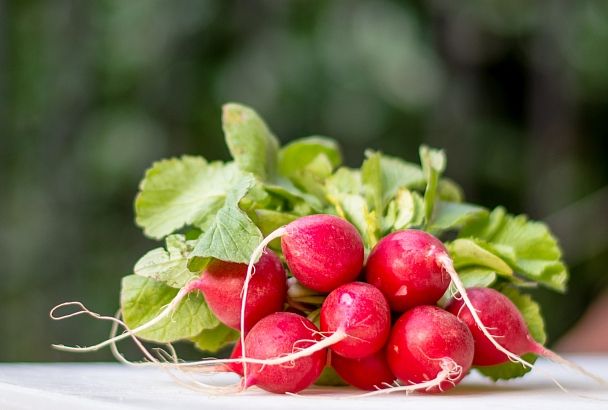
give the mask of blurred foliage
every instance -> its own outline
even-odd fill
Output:
[[[132,204],[139,180],[153,160],[184,153],[201,154],[210,159],[228,158],[220,126],[220,106],[228,100],[255,106],[283,142],[311,134],[329,135],[341,141],[347,164],[358,165],[367,146],[415,161],[420,142],[445,148],[449,155],[447,175],[463,184],[470,200],[492,207],[501,203],[512,211],[546,219],[559,236],[573,272],[569,297],[536,292],[548,321],[548,334],[553,341],[575,321],[606,282],[608,185],[608,70],[608,3],[602,0],[558,1],[387,1],[224,1],[220,0],[76,1],[0,0],[0,303],[0,360],[105,360],[111,357],[108,351],[84,356],[61,354],[48,348],[52,342],[88,344],[106,337],[109,325],[85,318],[59,323],[49,321],[48,308],[64,300],[81,300],[96,311],[111,314],[118,306],[120,278],[129,273],[138,257],[153,246],[134,226]]]

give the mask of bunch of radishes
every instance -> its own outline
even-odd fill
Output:
[[[51,318],[58,320],[83,314],[114,322],[114,330],[122,325],[126,332],[90,347],[54,346],[67,351],[92,351],[110,345],[119,361],[127,361],[117,350],[116,342],[131,337],[151,363],[167,368],[233,372],[242,376],[237,390],[255,386],[274,393],[296,393],[319,381],[321,374],[331,368],[347,383],[375,394],[396,391],[444,392],[459,383],[474,365],[493,378],[493,369],[514,361],[520,368],[501,373],[498,378],[518,377],[531,367],[536,354],[576,368],[596,380],[603,381],[543,347],[544,335],[539,308],[529,297],[518,294],[515,287],[541,284],[562,292],[568,275],[557,242],[545,225],[507,214],[500,206],[491,212],[482,207],[462,202],[462,192],[454,182],[440,177],[446,162],[443,152],[421,147],[421,166],[370,151],[359,170],[340,166],[341,156],[334,141],[318,137],[304,138],[282,147],[253,109],[230,103],[224,108],[223,125],[234,162],[207,162],[203,157],[185,157],[156,162],[143,179],[136,202],[136,221],[150,238],[165,239],[165,247],[153,249],[136,262],[133,273],[122,280],[120,318],[97,315],[78,302],[65,302],[52,310]],[[201,350],[216,351],[227,343],[236,342],[230,358],[180,362],[173,352],[153,355],[141,341],[166,343],[189,339]],[[454,231],[459,236],[444,244],[437,236]],[[56,312],[69,305],[80,310],[62,315]],[[207,392],[217,391],[217,387],[204,385]]]
[[[262,250],[268,241],[281,235],[281,249],[289,270],[299,283],[307,288],[327,295],[320,308],[320,322],[318,326],[305,317],[305,313],[291,306],[284,312],[286,297],[285,272],[278,257],[270,250],[265,251],[249,273],[246,265],[227,265],[220,262],[210,265],[197,282],[212,311],[227,325],[244,331],[232,354],[233,362],[228,368],[244,376],[244,386],[254,385],[275,393],[298,392],[314,383],[328,363],[347,383],[362,389],[444,391],[453,387],[466,375],[472,365],[495,365],[514,359],[528,364],[518,357],[525,353],[543,354],[546,350],[530,337],[522,316],[512,302],[497,291],[487,288],[473,288],[463,292],[484,319],[475,321],[460,295],[453,298],[445,310],[435,305],[449,287],[453,270],[447,251],[442,242],[430,234],[420,230],[399,230],[379,240],[364,264],[364,245],[356,229],[343,219],[329,215],[314,215],[301,218],[280,229],[261,245]],[[489,336],[481,330],[485,326],[494,332]],[[244,306],[242,295],[248,295]]]

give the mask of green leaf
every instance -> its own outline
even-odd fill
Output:
[[[376,231],[377,229],[375,214],[369,211],[366,201],[361,196],[348,194],[343,194],[339,200],[339,215],[352,223],[358,230],[362,236],[368,248],[373,247],[377,241]]]
[[[197,349],[211,353],[215,353],[225,346],[235,341],[239,338],[239,332],[221,323],[217,326],[209,329],[205,329],[196,336],[191,339]]]
[[[253,109],[239,104],[230,103],[223,106],[222,123],[226,141],[231,154],[241,171],[250,172],[263,180],[273,176],[276,172],[279,143],[265,123]]]
[[[362,192],[362,181],[361,172],[358,170],[345,167],[341,167],[330,177],[326,180],[326,189],[332,194],[347,194],[360,195]]]
[[[381,155],[380,160],[380,164],[382,176],[383,196],[383,200],[385,203],[396,196],[398,190],[402,188],[413,189],[422,189],[425,184],[425,179],[420,166],[403,160],[402,159],[386,155]]]
[[[366,154],[367,158],[362,165],[361,169],[362,181],[369,207],[379,213],[383,212],[386,206],[397,194],[399,190],[404,188],[409,189],[420,188],[424,186],[424,177],[422,171],[419,166],[409,163],[398,158],[387,156],[376,152],[368,151]]]
[[[427,225],[431,222],[435,205],[440,177],[444,170],[446,165],[446,158],[444,152],[441,150],[432,149],[422,144],[419,151],[423,172],[426,182],[426,188],[424,196],[425,212],[425,220]]]
[[[193,247],[193,241],[186,241],[185,235],[171,235],[166,238],[166,248],[157,248],[150,251],[140,258],[134,267],[134,274],[144,277],[147,277],[159,282],[162,282],[172,287],[180,288],[196,276],[188,268],[188,257]]]
[[[447,248],[454,263],[454,267],[460,272],[463,267],[485,267],[505,276],[511,276],[513,273],[511,267],[493,251],[489,245],[478,239],[467,239],[461,238],[447,244]]]
[[[196,273],[200,274],[205,268],[210,261],[210,258],[200,257],[192,257],[190,253],[190,257],[187,263],[187,267],[190,272]]]
[[[322,386],[346,386],[348,385],[337,373],[332,367],[326,366],[319,377],[314,383],[315,385]]]
[[[499,290],[509,298],[517,307],[522,314],[527,325],[532,338],[542,345],[546,342],[546,335],[544,327],[544,322],[541,314],[539,305],[528,295],[520,293],[514,288],[506,286],[502,286]],[[476,367],[482,374],[494,380],[503,380],[521,377],[531,370],[524,367],[520,364],[508,362],[497,366]],[[536,362],[536,356],[532,354],[527,354],[521,357],[530,363]]]
[[[442,231],[458,228],[473,219],[479,218],[487,215],[488,211],[482,207],[470,204],[453,202],[438,201],[436,205],[434,214],[429,229],[433,231],[437,230]]]
[[[277,229],[288,224],[298,218],[299,216],[288,213],[265,209],[256,209],[255,212],[255,220],[256,224],[259,228],[264,236],[266,236]]]
[[[254,213],[254,218],[255,223],[261,231],[264,237],[265,237],[277,229],[288,224],[298,218],[300,216],[294,214],[264,209],[257,209]],[[281,250],[280,237],[270,242],[269,247],[275,250]]]
[[[390,217],[388,223],[392,226],[385,227],[385,231],[392,230],[399,230],[421,225],[424,218],[424,206],[422,197],[417,192],[402,188],[398,192],[394,201],[389,204],[389,208],[391,208],[391,204],[394,204],[395,210],[394,222],[390,223]]]
[[[213,222],[199,239],[190,257],[205,258],[214,258],[229,262],[248,263],[253,252],[263,238],[262,233],[245,212],[238,207],[238,203],[255,183],[254,178],[245,176],[235,184],[229,192],[224,205],[217,213]]]
[[[501,229],[505,221],[506,215],[505,209],[501,207],[496,207],[487,217],[469,221],[465,226],[463,226],[459,233],[459,237],[475,237],[488,240],[494,236],[499,229]]]
[[[495,283],[497,276],[496,272],[490,269],[480,268],[473,268],[463,269],[460,271],[458,273],[462,281],[466,288],[479,287],[488,287]]]
[[[146,235],[155,239],[159,239],[175,231],[188,224],[203,228],[207,225],[209,221],[223,205],[228,189],[238,181],[243,175],[234,164],[225,164],[218,162],[209,163],[201,157],[184,156],[180,158],[167,159],[155,163],[146,172],[145,176],[140,185],[140,190],[135,201],[136,223],[143,228]]]
[[[370,248],[374,246],[377,241],[376,232],[378,227],[375,213],[370,212],[367,201],[360,195],[363,189],[361,172],[343,167],[326,180],[326,195],[328,200],[335,208],[337,214],[351,222],[358,230],[362,236],[367,247]]]
[[[366,159],[361,166],[361,181],[370,214],[374,216],[374,234],[369,245],[373,246],[377,240],[373,239],[376,235],[375,229],[379,229],[383,233],[390,231],[395,223],[404,224],[406,219],[410,216],[400,212],[399,208],[404,205],[406,212],[409,205],[401,203],[409,198],[399,198],[399,204],[396,200],[400,191],[406,191],[413,188],[423,186],[424,182],[422,171],[417,165],[411,164],[400,159],[391,157],[376,152],[366,151]]]
[[[321,155],[327,158],[332,170],[341,165],[342,157],[338,144],[334,140],[323,137],[314,136],[295,140],[282,148],[279,152],[279,173],[285,177],[289,178],[298,173]]]
[[[151,279],[135,275],[123,277],[121,293],[121,310],[125,323],[132,329],[147,322],[157,316],[178,293],[177,289]],[[186,296],[171,315],[156,325],[138,335],[143,339],[160,343],[166,343],[196,336],[204,329],[216,327],[219,323],[206,304],[202,294],[195,292]]]
[[[310,162],[293,173],[290,178],[294,185],[303,191],[317,197],[321,203],[326,203],[325,190],[324,188],[325,180],[332,174],[333,166],[329,159],[325,154],[321,153]]]
[[[303,214],[308,214],[314,211],[320,211],[323,209],[323,205],[317,197],[304,192],[295,186],[290,180],[283,178],[277,178],[269,183],[264,183],[264,189],[270,194],[282,199],[288,203],[291,208],[295,210],[296,208],[303,209]]]
[[[438,193],[439,197],[442,201],[453,202],[462,202],[464,199],[464,194],[462,189],[457,183],[452,180],[448,178],[442,178],[439,182],[438,189]]]
[[[384,210],[384,190],[381,165],[381,154],[368,152],[368,156],[361,166],[361,181],[363,190],[369,209],[375,210],[378,217],[381,216]]]
[[[506,214],[502,208],[497,208],[487,217],[473,222],[462,229],[459,236],[472,236],[486,241],[488,245],[493,247],[499,256],[510,264],[516,273],[526,278],[537,282],[557,291],[565,291],[568,275],[567,268],[561,259],[562,254],[556,239],[551,233],[545,224],[533,221],[529,221],[525,215],[514,216]]]

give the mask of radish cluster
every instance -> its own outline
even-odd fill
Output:
[[[602,380],[543,347],[542,317],[532,300],[511,288],[530,281],[563,292],[568,275],[557,240],[543,223],[528,220],[525,215],[509,215],[502,206],[490,211],[480,206],[464,203],[458,185],[442,176],[447,161],[443,151],[420,146],[420,166],[369,150],[359,170],[342,166],[338,143],[325,137],[305,137],[282,147],[267,125],[251,108],[231,103],[223,107],[222,125],[233,161],[212,163],[197,155],[158,161],[146,172],[135,202],[136,222],[151,239],[164,239],[165,245],[145,253],[122,283],[119,312],[116,317],[99,315],[78,302],[64,302],[51,310],[51,318],[59,320],[83,314],[114,323],[110,339],[88,347],[53,346],[60,350],[79,352],[95,351],[109,345],[118,361],[128,362],[118,351],[116,343],[130,337],[150,363],[129,364],[161,366],[177,378],[197,372],[229,371],[240,375],[240,382],[229,386],[208,386],[191,376],[187,383],[210,393],[236,392],[255,386],[276,393],[296,393],[316,382],[327,381],[332,369],[348,383],[373,395],[400,391],[439,392],[454,388],[474,365],[487,376],[516,377],[533,367],[528,354],[538,355],[573,368],[598,381]],[[227,343],[236,342],[230,358],[181,362],[170,343],[191,340],[199,350],[216,352]],[[463,280],[501,289],[512,300],[493,288],[466,288]],[[167,349],[148,350],[142,341],[167,344]],[[436,235],[457,234],[457,238],[446,246]],[[67,307],[78,309],[62,315],[57,310]],[[516,362],[525,368],[501,365]]]
[[[442,392],[455,387],[474,366],[489,366],[514,361],[532,368],[520,355],[532,353],[571,365],[532,339],[521,314],[513,303],[498,291],[488,288],[465,289],[442,242],[427,232],[411,229],[394,232],[379,240],[365,262],[363,242],[355,226],[336,216],[320,214],[302,217],[268,235],[252,255],[249,265],[212,260],[197,278],[188,283],[155,319],[90,348],[63,348],[67,350],[94,350],[122,339],[135,336],[171,314],[179,302],[191,292],[201,292],[216,317],[226,325],[240,331],[240,337],[229,359],[217,359],[186,363],[175,363],[175,367],[190,366],[235,372],[241,376],[240,389],[256,386],[273,393],[296,393],[314,384],[326,366],[330,366],[349,384],[376,394],[398,391]],[[320,308],[308,316],[308,303],[290,303],[287,282],[289,274],[303,287],[322,300]],[[436,305],[452,283],[457,290],[445,309]],[[265,247],[277,237],[281,239],[282,258]]]
[[[331,215],[311,215],[297,220],[269,235],[252,257],[252,261],[259,257],[258,263],[237,269],[226,267],[231,272],[240,271],[238,285],[244,285],[240,299],[236,295],[233,275],[226,275],[226,286],[222,285],[219,277],[215,286],[211,289],[203,271],[199,288],[211,302],[210,306],[220,320],[230,317],[224,323],[235,328],[235,301],[241,301],[240,327],[241,339],[227,364],[227,368],[242,375],[245,387],[254,385],[275,393],[295,393],[315,382],[327,362],[346,381],[361,389],[416,390],[435,392],[450,389],[463,378],[473,363],[474,340],[470,330],[457,316],[434,305],[450,286],[449,267],[444,266],[447,251],[441,242],[430,234],[416,230],[398,231],[384,238],[373,249],[365,266],[363,242],[356,229],[347,221]],[[287,267],[293,276],[308,288],[327,294],[321,306],[319,326],[297,314],[298,308],[289,307],[290,312],[280,312],[275,301],[283,302],[286,276],[281,283],[273,279],[280,270],[277,264],[264,261],[276,256],[264,246],[281,236],[281,246]],[[251,312],[266,312],[275,311],[254,324],[250,322]],[[225,294],[223,301],[216,297],[216,293]],[[260,298],[261,293],[276,296]],[[393,325],[392,312],[398,318]],[[364,277],[368,282],[356,281]],[[267,289],[274,282],[274,290]]]
[[[326,361],[348,384],[365,390],[373,390],[372,394],[400,391],[442,392],[455,387],[466,375],[473,365],[493,365],[514,361],[530,366],[520,355],[533,353],[555,359],[559,357],[532,339],[520,312],[510,300],[496,290],[484,288],[465,289],[442,242],[427,232],[412,229],[394,232],[380,240],[364,263],[363,242],[355,228],[343,219],[329,215],[314,215],[301,218],[269,235],[252,256],[252,261],[264,253],[265,245],[279,237],[286,264],[293,277],[310,289],[327,294],[320,308],[319,327],[295,313],[298,309],[288,305],[289,312],[277,312],[262,319],[247,332],[249,326],[241,319],[241,340],[233,352],[230,368],[244,377],[244,386],[254,385],[275,393],[294,393],[307,387],[319,377]],[[243,295],[255,295],[257,291],[252,278],[264,272],[250,264],[244,283]],[[444,310],[436,303],[448,290],[451,282],[459,290]],[[246,317],[250,305],[242,299],[241,317]],[[299,329],[292,333],[292,325]],[[251,310],[258,309],[251,303]]]
[[[275,393],[295,393],[315,382],[327,362],[345,380],[356,387],[369,390],[419,390],[429,392],[445,391],[453,387],[466,375],[474,360],[474,338],[468,326],[455,315],[435,305],[449,287],[451,280],[447,251],[441,242],[430,234],[419,230],[402,230],[386,236],[373,248],[365,264],[363,242],[355,227],[348,222],[335,216],[319,214],[300,218],[269,235],[252,256],[252,262],[259,258],[257,263],[237,270],[242,274],[237,284],[243,284],[240,317],[241,338],[227,365],[229,369],[242,375],[245,388],[254,385]],[[269,242],[279,237],[287,268],[296,280],[307,288],[326,295],[320,308],[318,327],[291,305],[288,313],[276,308],[276,300],[284,301],[284,284],[269,280],[279,271],[278,265],[264,262],[275,254],[265,248]],[[226,315],[221,309],[234,313],[235,296],[225,295],[223,304],[213,296],[210,306],[220,319],[231,317],[224,323],[235,328],[235,314]],[[267,306],[273,306],[275,311],[254,324],[250,322],[251,312],[271,311]],[[221,286],[219,278],[213,292],[227,292],[234,287],[232,276],[226,276],[227,286]],[[200,290],[207,296],[210,291],[209,286],[199,286]],[[258,297],[262,293],[275,294],[275,299]],[[205,277],[207,273],[202,273],[201,282],[210,282]],[[273,292],[267,289],[270,283],[275,283]]]

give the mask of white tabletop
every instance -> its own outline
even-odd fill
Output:
[[[0,410],[25,409],[173,409],[276,409],[285,410],[310,409],[317,405],[324,410],[335,409],[409,409],[440,410],[513,409],[555,410],[568,409],[599,409],[608,410],[608,387],[598,385],[571,371],[539,360],[539,367],[524,378],[495,384],[475,374],[471,374],[456,388],[446,393],[437,395],[415,394],[407,396],[400,393],[364,398],[356,397],[361,391],[348,388],[310,388],[298,396],[276,395],[254,388],[240,394],[227,396],[210,396],[178,385],[165,371],[151,368],[135,368],[117,364],[0,364]],[[586,368],[608,379],[608,356],[571,357]],[[548,371],[570,391],[565,393],[558,389],[548,377]],[[211,382],[226,383],[235,380],[225,375],[216,375]],[[202,376],[197,379],[208,381],[208,376]]]

